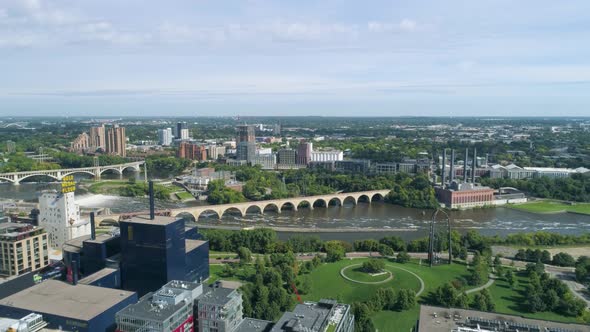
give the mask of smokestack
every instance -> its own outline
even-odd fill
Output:
[[[468,148],[466,148],[465,153],[464,165],[463,170],[463,182],[466,183],[468,182],[467,172],[468,156]]]
[[[445,172],[446,162],[446,149],[447,148],[443,149],[442,160],[442,170],[441,174],[442,180],[441,184],[444,188],[445,184],[446,176]]]
[[[450,173],[449,182],[453,182],[455,179],[455,163],[454,165],[455,159],[455,151],[453,148],[451,151],[450,169]]]
[[[155,218],[155,211],[154,196],[153,181],[149,181],[149,196],[150,214],[150,220],[154,220]]]
[[[92,212],[90,214],[90,218],[91,236],[91,240],[95,240],[96,236],[95,229],[95,214],[96,213]]]
[[[477,166],[477,151],[475,147],[474,146],[473,155],[472,169],[471,171],[472,183],[475,184],[475,180],[476,172],[475,173]]]

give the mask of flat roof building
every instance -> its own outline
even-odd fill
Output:
[[[321,332],[325,331],[342,332],[354,332],[354,315],[352,314],[350,305],[338,303],[334,300],[323,299],[318,302],[307,302],[303,304],[298,304],[292,312],[285,312],[269,332],[301,332],[305,331],[312,332]]]
[[[137,301],[137,293],[126,291],[78,284],[74,285],[55,280],[48,280],[0,300],[0,316],[11,318],[20,318],[32,312],[42,314],[49,328],[70,331],[115,331],[115,313],[122,309],[126,306]]]
[[[577,324],[562,323],[550,321],[524,318],[519,316],[488,312],[451,308],[445,308],[425,305],[421,305],[419,319],[417,323],[417,332],[503,332],[526,331],[548,331],[571,332],[590,332],[590,326]]]

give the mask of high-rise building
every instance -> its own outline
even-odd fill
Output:
[[[83,132],[74,139],[71,143],[71,145],[70,150],[74,152],[82,152],[87,150],[90,146],[90,137],[87,133]]]
[[[297,155],[295,150],[291,149],[282,149],[278,151],[277,156],[277,164],[282,165],[296,165],[296,157]]]
[[[14,141],[9,140],[7,141],[6,142],[6,152],[8,153],[12,153],[16,152],[16,145]]]
[[[177,154],[178,158],[188,159],[202,161],[207,160],[207,150],[205,146],[203,146],[187,142],[181,142],[178,149]]]
[[[210,159],[215,160],[221,157],[225,156],[226,150],[225,146],[212,145],[208,145],[206,149],[207,149],[207,158]]]
[[[30,224],[7,223],[0,223],[0,275],[5,275],[14,276],[33,271],[43,268],[49,264],[48,252],[48,241],[47,234],[43,228],[30,225]]]
[[[176,132],[175,136],[178,140],[179,139],[185,140],[189,138],[189,135],[188,126],[186,122],[178,122],[176,126]]]
[[[45,190],[39,198],[39,208],[40,212],[38,218],[39,226],[43,227],[48,233],[49,245],[52,248],[56,248],[61,249],[64,243],[71,239],[90,234],[91,229],[89,220],[82,220],[80,216],[80,208],[75,202],[74,192],[70,192],[62,193],[55,190]]]
[[[250,125],[241,125],[237,126],[236,147],[236,160],[245,160],[251,162],[256,154],[256,150],[255,131],[254,126]]]
[[[277,123],[273,125],[273,134],[276,135],[281,135],[281,125]]]
[[[107,129],[106,140],[106,150],[105,148],[107,154],[116,155],[123,157],[127,156],[126,155],[126,141],[125,128],[115,125]]]
[[[158,129],[158,134],[159,144],[165,146],[169,146],[171,145],[173,140],[172,129],[170,128],[167,128],[163,129]]]
[[[208,242],[190,239],[185,230],[185,222],[183,218],[178,219],[170,217],[156,216],[153,220],[146,217],[138,217],[120,222],[121,254],[121,276],[123,283],[123,289],[136,291],[141,296],[149,292],[156,290],[166,283],[172,280],[185,280],[193,282],[200,282],[209,277],[208,250]]]
[[[106,142],[105,129],[104,125],[100,125],[102,126],[95,127],[91,127],[90,129],[90,133],[89,138],[90,140],[89,147],[95,150],[100,148],[101,149],[105,149],[106,147]]]
[[[305,165],[309,164],[310,161],[311,163],[311,155],[313,150],[313,146],[311,142],[301,142],[297,150],[297,164],[301,165]]]

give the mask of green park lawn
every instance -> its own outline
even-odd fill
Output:
[[[130,183],[126,180],[103,180],[101,181],[92,183],[89,187],[89,192],[96,194],[105,194],[116,193],[117,189],[118,189]]]
[[[183,192],[179,192],[175,193],[175,196],[180,200],[194,199],[193,195],[185,191],[181,191]]]
[[[522,305],[526,296],[526,288],[528,285],[527,277],[522,274],[522,272],[516,274],[517,282],[513,290],[510,286],[504,279],[499,279],[491,286],[488,289],[495,304],[495,311],[501,313],[521,316],[529,318],[573,323],[577,322],[576,317],[567,317],[551,312],[546,312],[528,313],[527,308]]]
[[[556,201],[545,200],[541,201],[537,201],[514,205],[512,207],[519,210],[536,213],[557,213],[565,211],[578,213],[585,214],[590,214],[590,203],[576,203],[575,205],[571,205]]]
[[[384,281],[390,277],[389,273],[380,274],[376,275],[372,275],[362,271],[361,266],[356,266],[347,269],[343,272],[345,276],[354,280],[365,282],[380,282]]]

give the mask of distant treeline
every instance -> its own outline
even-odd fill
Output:
[[[528,195],[541,198],[546,198],[579,202],[590,202],[590,176],[579,174],[575,174],[570,177],[554,179],[547,177],[543,177],[523,180],[503,179],[482,178],[482,184],[496,188],[505,187],[514,187],[527,193]]]

